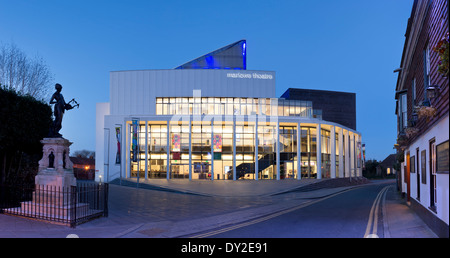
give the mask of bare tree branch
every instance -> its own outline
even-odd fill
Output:
[[[25,53],[14,44],[0,46],[0,84],[13,89],[17,92],[24,95],[29,95],[38,99],[48,99],[51,87],[51,82],[53,79],[49,68],[41,57],[37,56],[32,59],[28,58]]]

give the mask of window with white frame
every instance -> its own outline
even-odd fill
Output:
[[[405,91],[399,94],[399,98],[398,105],[399,105],[398,109],[399,113],[398,112],[399,130],[401,132],[403,132],[407,126],[407,92]]]
[[[424,89],[426,89],[430,84],[430,77],[429,79],[430,71],[430,49],[428,45],[427,46],[424,51]]]

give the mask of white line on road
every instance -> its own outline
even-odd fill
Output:
[[[381,201],[381,200],[385,198],[385,195],[387,191],[390,186],[385,186],[378,194],[375,199],[369,214],[369,218],[364,236],[364,238],[378,238],[377,232],[378,224],[378,212]]]
[[[251,220],[227,227],[207,232],[202,234],[198,234],[190,237],[191,238],[203,238],[208,237],[222,233],[240,228],[251,225],[271,219],[290,212],[300,209],[325,200],[336,196],[341,194],[355,189],[360,187],[356,187],[354,188],[346,189],[346,190],[336,193],[330,195],[319,199],[317,200],[307,202],[300,205],[270,214]]]

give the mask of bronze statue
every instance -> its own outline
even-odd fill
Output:
[[[55,86],[56,91],[52,96],[50,102],[50,104],[55,104],[54,106],[54,110],[53,114],[54,116],[54,120],[50,130],[50,135],[48,136],[56,138],[58,137],[62,137],[62,135],[58,132],[61,130],[62,126],[62,121],[65,110],[69,110],[74,108],[75,106],[79,108],[79,104],[73,99],[67,103],[66,103],[62,94],[61,95],[62,85],[58,83]],[[69,103],[72,103],[72,102],[76,103],[73,106]]]

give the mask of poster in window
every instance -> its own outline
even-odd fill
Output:
[[[181,139],[179,134],[172,134],[172,151],[175,152],[180,152]]]
[[[361,142],[358,141],[357,144],[356,152],[357,154],[357,167],[360,168],[361,168],[362,159],[361,156]]]
[[[121,152],[120,154],[121,146],[121,127],[115,127],[116,135],[117,144],[117,148],[116,155],[115,164],[120,164],[121,162]]]
[[[447,139],[447,141],[440,144],[436,146],[436,172],[439,173],[448,173],[449,171],[449,142]]]
[[[213,143],[213,151],[216,152],[222,152],[222,136],[218,134],[216,134],[215,136],[214,134]]]
[[[422,180],[421,180],[423,184],[426,184],[426,150],[422,150],[421,153],[421,174]]]
[[[138,135],[138,119],[133,119],[132,122],[132,151],[133,155],[132,160],[133,162],[137,162],[138,152],[138,139],[137,141]]]

